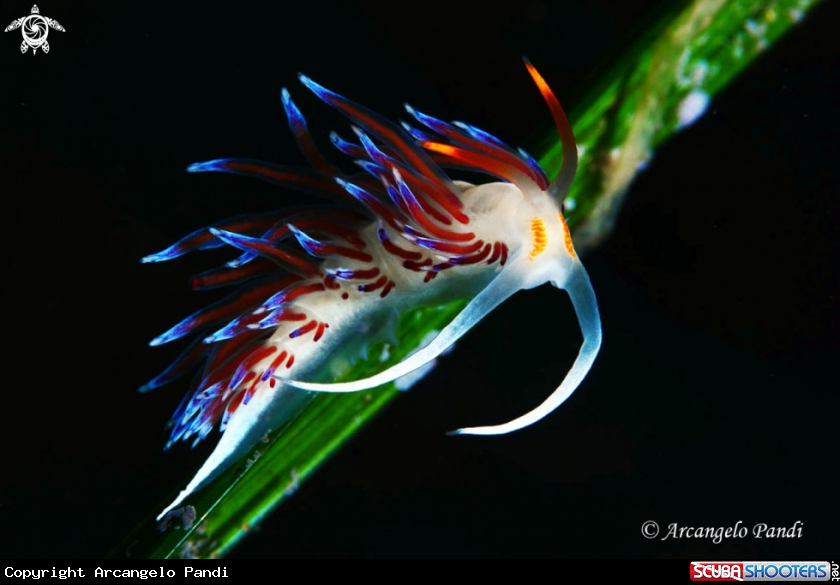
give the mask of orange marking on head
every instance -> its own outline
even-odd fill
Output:
[[[576,252],[575,252],[569,228],[562,214],[559,214],[559,218],[563,228],[564,234],[564,242],[566,249],[570,256],[574,258],[576,257]]]
[[[547,245],[547,238],[544,221],[540,218],[533,218],[531,222],[531,227],[533,235],[533,247],[530,253],[530,259],[533,260],[544,251]]]

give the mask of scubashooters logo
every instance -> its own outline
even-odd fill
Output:
[[[31,15],[17,19],[5,28],[4,32],[9,32],[20,28],[23,36],[23,41],[20,47],[21,53],[26,53],[29,48],[32,48],[33,56],[39,48],[45,53],[49,53],[50,48],[47,39],[49,27],[62,32],[66,30],[55,20],[40,15],[40,11],[36,4],[32,6]]]
[[[831,567],[827,561],[778,561],[774,562],[760,561],[693,561],[690,566],[690,580],[695,581],[783,581],[787,582],[818,581],[830,581]]]

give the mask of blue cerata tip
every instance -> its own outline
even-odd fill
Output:
[[[205,162],[203,163],[196,163],[192,164],[187,167],[187,172],[192,173],[210,171],[215,170],[211,162]]]
[[[313,81],[305,75],[301,73],[298,74],[299,79],[306,87],[312,91],[322,99],[326,99],[327,97],[331,97],[337,95]]]

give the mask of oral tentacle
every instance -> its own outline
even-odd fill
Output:
[[[509,433],[526,427],[545,417],[567,400],[580,384],[591,368],[600,348],[602,336],[599,312],[596,299],[589,278],[582,265],[578,263],[565,287],[573,303],[583,336],[583,343],[575,362],[559,387],[541,404],[530,412],[504,424],[488,426],[464,428],[448,433],[452,435],[496,435]]]

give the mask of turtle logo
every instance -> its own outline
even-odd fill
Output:
[[[55,20],[40,15],[40,11],[37,5],[33,5],[30,15],[13,21],[10,25],[5,28],[4,32],[8,32],[18,28],[22,28],[23,41],[20,47],[22,53],[26,52],[28,48],[32,48],[33,56],[39,47],[44,53],[48,53],[50,48],[47,39],[49,27],[65,33],[65,29]]]

